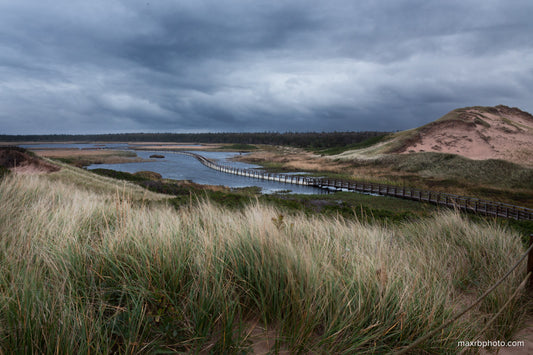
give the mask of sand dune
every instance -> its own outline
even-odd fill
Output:
[[[528,165],[533,165],[533,115],[515,108],[500,105],[495,107],[472,107],[454,110],[440,119],[419,128],[410,134],[408,138],[404,137],[405,143],[398,149],[398,153],[420,152],[427,151],[458,154],[473,159],[502,159]]]

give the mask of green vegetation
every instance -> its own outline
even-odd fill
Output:
[[[473,160],[456,155],[430,152],[423,153],[399,154],[389,155],[373,160],[361,160],[352,162],[354,167],[361,170],[365,168],[376,169],[381,169],[380,178],[394,184],[461,194],[519,205],[527,207],[533,207],[533,169],[505,161],[493,159],[485,160]]]
[[[465,183],[470,182],[483,185],[489,185],[502,188],[511,187],[520,189],[533,189],[533,169],[524,167],[513,163],[502,160],[491,159],[485,160],[474,160],[451,154],[426,152],[424,153],[416,153],[388,156],[377,163],[387,164],[397,171],[401,171],[439,178],[453,178]]]
[[[317,160],[315,164],[306,164],[315,167],[315,171],[307,170],[312,176],[343,180],[378,183],[451,193],[533,208],[533,168],[523,166],[502,160],[493,159],[483,160],[473,160],[458,155],[432,152],[422,152],[406,154],[389,154],[370,159],[333,159],[326,162],[330,165],[328,171],[322,171],[321,161]],[[284,159],[284,155],[279,153],[270,160],[252,160],[254,164],[261,165],[267,172],[286,172],[293,171],[291,159]],[[305,162],[305,157],[301,159]],[[338,167],[333,166],[338,163]]]
[[[283,215],[279,209],[256,202],[241,210],[228,210],[205,200],[175,210],[162,200],[157,204],[145,203],[160,196],[148,193],[139,201],[138,186],[95,175],[79,169],[68,168],[48,175],[6,177],[0,184],[0,301],[0,353],[147,353],[180,352],[243,353],[267,338],[276,350],[323,353],[385,353],[406,345],[442,324],[473,298],[482,293],[504,273],[524,250],[516,233],[490,222],[472,222],[450,212],[390,226],[299,214]],[[455,353],[458,340],[471,339],[504,304],[525,275],[522,267],[477,308],[421,345],[417,351],[427,353]],[[483,335],[483,339],[509,339],[525,314],[527,298],[523,292]],[[83,186],[74,182],[82,177],[88,181]]]
[[[154,192],[177,196],[169,201],[175,207],[179,209],[189,205],[191,201],[199,202],[206,199],[224,208],[241,210],[255,201],[267,204],[279,209],[284,213],[293,215],[303,213],[307,215],[341,216],[347,219],[355,219],[363,221],[392,223],[426,217],[437,210],[432,205],[389,197],[368,195],[348,192],[339,192],[330,194],[310,195],[285,195],[281,194],[261,195],[259,188],[252,188],[228,189],[216,191],[205,189],[200,185],[170,180],[154,180],[145,174],[121,172],[107,169],[95,169],[91,172],[117,179],[133,182]]]
[[[224,146],[219,149],[224,150],[243,151],[250,151],[259,149],[255,146],[250,144],[239,143],[235,143],[230,145]]]
[[[11,171],[7,168],[3,166],[0,166],[0,179],[5,176],[9,174],[10,172]]]
[[[137,157],[137,153],[130,151],[124,151],[116,150],[111,154],[106,154],[84,155],[76,155],[64,157],[58,157],[54,158],[54,160],[78,167],[85,167],[94,164],[103,164],[111,162],[120,158],[133,158]]]
[[[162,179],[162,175],[158,173],[150,171],[139,171],[133,174],[134,175],[138,177],[151,180],[160,180]]]
[[[142,172],[133,174],[126,172],[122,172],[109,169],[95,169],[91,171],[97,174],[114,178],[115,179],[123,180],[135,183],[153,192],[171,195],[189,195],[192,190],[199,191],[199,188],[186,187],[175,181],[163,180],[159,178],[154,179],[154,172]]]
[[[486,128],[490,128],[491,126],[490,124],[481,118],[480,117],[476,117],[473,122],[476,124],[484,126]]]
[[[99,175],[106,176],[110,177],[115,179],[128,181],[133,182],[143,182],[151,179],[149,179],[143,176],[138,174],[134,174],[110,169],[106,169],[98,168],[99,169],[94,169],[90,170],[90,171]]]
[[[293,214],[303,213],[309,216],[322,216],[334,218],[339,217],[348,220],[354,220],[375,223],[395,224],[403,222],[419,220],[423,217],[427,217],[434,214],[438,208],[428,204],[421,204],[417,202],[382,196],[374,196],[357,193],[347,192],[334,192],[336,193],[321,195],[288,195],[284,196],[276,195],[265,195],[260,197],[259,201],[269,204],[289,214]]]
[[[525,235],[531,233],[532,223],[467,216],[411,201],[351,193],[315,195],[260,195],[256,187],[234,190],[163,179],[154,172],[125,173],[101,168],[90,172],[60,163],[62,170],[50,174],[29,176],[10,174],[0,179],[0,337],[0,353],[161,353],[165,352],[246,353],[268,339],[270,351],[288,350],[292,353],[385,353],[409,344],[443,323],[492,285],[514,262],[524,250]],[[485,194],[504,195],[509,182],[524,190],[513,190],[514,196],[530,202],[531,170],[501,161],[472,161],[452,155],[423,153],[358,163],[361,169],[387,166],[402,177],[401,183],[414,183],[423,175],[425,184],[433,178],[441,186],[458,186]],[[525,275],[523,266],[478,307],[415,350],[424,353],[455,353],[458,340],[471,339],[493,314],[499,311]],[[510,339],[530,308],[524,291],[483,335],[483,339]]]
[[[188,143],[194,142],[199,143],[231,143],[248,145],[259,144],[280,145],[307,148],[322,149],[330,147],[344,146],[361,142],[368,138],[382,135],[387,132],[364,131],[359,132],[288,132],[284,133],[272,132],[240,133],[183,133],[179,134],[169,133],[136,133],[92,135],[0,135],[0,141],[5,142],[19,142],[23,141],[42,142],[66,142],[70,141],[83,142],[93,142],[97,141],[116,142],[165,142]]]
[[[276,173],[290,172],[294,172],[294,169],[287,168],[284,163],[280,162],[268,161],[263,161],[259,162],[254,162],[254,164],[260,165],[262,169],[269,172]]]
[[[106,196],[106,195],[113,196],[117,194],[117,190],[127,190],[132,201],[145,203],[163,200],[167,200],[168,196],[150,191],[140,186],[135,182],[127,181],[129,179],[121,179],[122,181],[116,179],[108,176],[94,174],[82,169],[55,160],[43,159],[45,161],[52,162],[60,167],[60,171],[47,175],[46,179],[52,182],[73,184],[78,189],[85,191],[91,191]],[[110,172],[116,172],[110,169]]]
[[[385,140],[390,137],[390,134],[380,134],[382,135],[377,135],[373,137],[368,138],[358,143],[350,144],[346,146],[337,146],[325,149],[316,149],[317,152],[323,155],[335,155],[350,150],[361,149],[369,147]]]

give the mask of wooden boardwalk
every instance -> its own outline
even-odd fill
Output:
[[[280,174],[264,172],[250,169],[242,169],[218,163],[212,160],[195,153],[187,152],[180,153],[191,156],[198,160],[204,165],[215,170],[227,173],[259,179],[316,187],[333,190],[342,191],[352,191],[373,194],[390,196],[419,201],[455,208],[484,215],[521,220],[533,220],[533,209],[497,202],[462,196],[452,194],[384,184],[322,178],[317,178],[298,175]]]

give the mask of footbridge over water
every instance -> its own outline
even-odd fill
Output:
[[[242,169],[219,163],[198,154],[190,152],[181,152],[180,153],[194,157],[204,165],[212,169],[226,173],[238,175],[247,177],[293,184],[309,186],[340,191],[350,191],[397,197],[440,205],[485,215],[522,220],[533,220],[533,209],[508,204],[452,194],[391,185],[356,181],[311,177],[298,175],[271,173],[250,169]]]

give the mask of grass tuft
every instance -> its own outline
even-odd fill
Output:
[[[392,227],[334,218],[282,215],[278,209],[255,202],[241,211],[227,210],[207,200],[176,209],[163,204],[149,206],[137,203],[135,188],[98,193],[63,183],[52,176],[26,176],[11,174],[0,182],[0,325],[0,353],[110,353],[183,352],[242,353],[250,350],[257,338],[251,337],[250,324],[258,324],[274,339],[275,349],[286,349],[292,352],[347,353],[383,353],[407,345],[447,320],[471,298],[481,294],[511,266],[524,249],[517,234],[489,222],[472,223],[453,211]],[[497,312],[523,278],[524,271],[513,275],[476,309],[435,337],[422,344],[419,351],[433,353],[455,353],[457,340],[471,338],[491,315]],[[519,325],[526,311],[523,295],[488,331],[487,338],[507,339]]]

